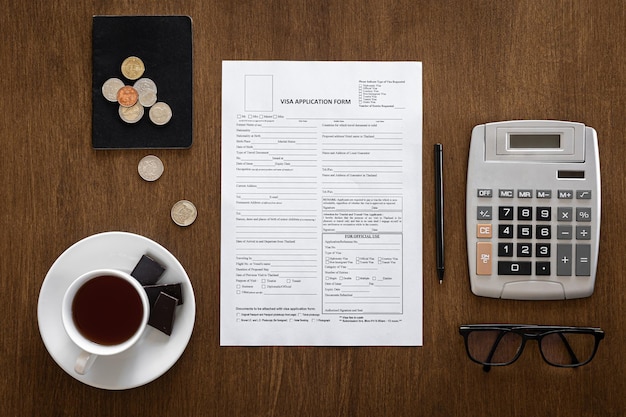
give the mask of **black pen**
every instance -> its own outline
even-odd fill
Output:
[[[442,283],[444,274],[444,238],[443,199],[443,149],[442,144],[438,143],[434,145],[435,175],[435,190],[436,212],[436,254],[437,272],[440,284]]]

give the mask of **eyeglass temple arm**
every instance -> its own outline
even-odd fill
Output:
[[[558,333],[559,336],[563,342],[570,356],[572,362],[570,363],[575,364],[576,364],[580,362],[574,352],[569,343],[565,337],[562,333]]]
[[[501,330],[491,349],[487,358],[485,362],[490,362],[492,359],[499,344],[507,332]],[[491,365],[484,364],[483,367],[483,371],[485,372],[489,372],[491,368]]]

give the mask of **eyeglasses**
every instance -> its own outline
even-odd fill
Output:
[[[527,340],[536,340],[543,358],[545,362],[553,366],[570,368],[584,365],[592,360],[598,348],[599,343],[604,337],[604,333],[600,328],[588,327],[565,327],[559,326],[525,325],[477,324],[477,325],[461,325],[458,332],[463,336],[467,353],[471,360],[482,365],[485,372],[489,371],[491,366],[502,366],[511,364],[519,358]]]

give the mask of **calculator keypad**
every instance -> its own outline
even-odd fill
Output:
[[[481,188],[476,191],[479,202],[476,212],[477,227],[476,275],[529,276],[534,275],[540,277],[591,276],[591,237],[593,232],[590,225],[594,214],[586,201],[592,198],[592,190],[522,190],[502,189],[494,190]],[[533,205],[534,200],[540,203]]]

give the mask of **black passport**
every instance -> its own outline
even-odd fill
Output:
[[[189,16],[93,16],[92,134],[92,146],[97,149],[160,148],[189,148],[192,144],[193,123],[192,116],[192,22]],[[121,67],[123,61],[130,56],[136,56],[144,62],[145,70],[142,76],[153,80],[157,87],[157,101],[167,103],[172,111],[172,117],[169,122],[163,125],[156,125],[149,119],[149,108],[145,108],[143,117],[135,123],[127,123],[119,117],[119,104],[106,100],[102,93],[102,87],[105,81],[113,77],[118,78],[131,87],[137,80],[129,80],[122,74]]]

